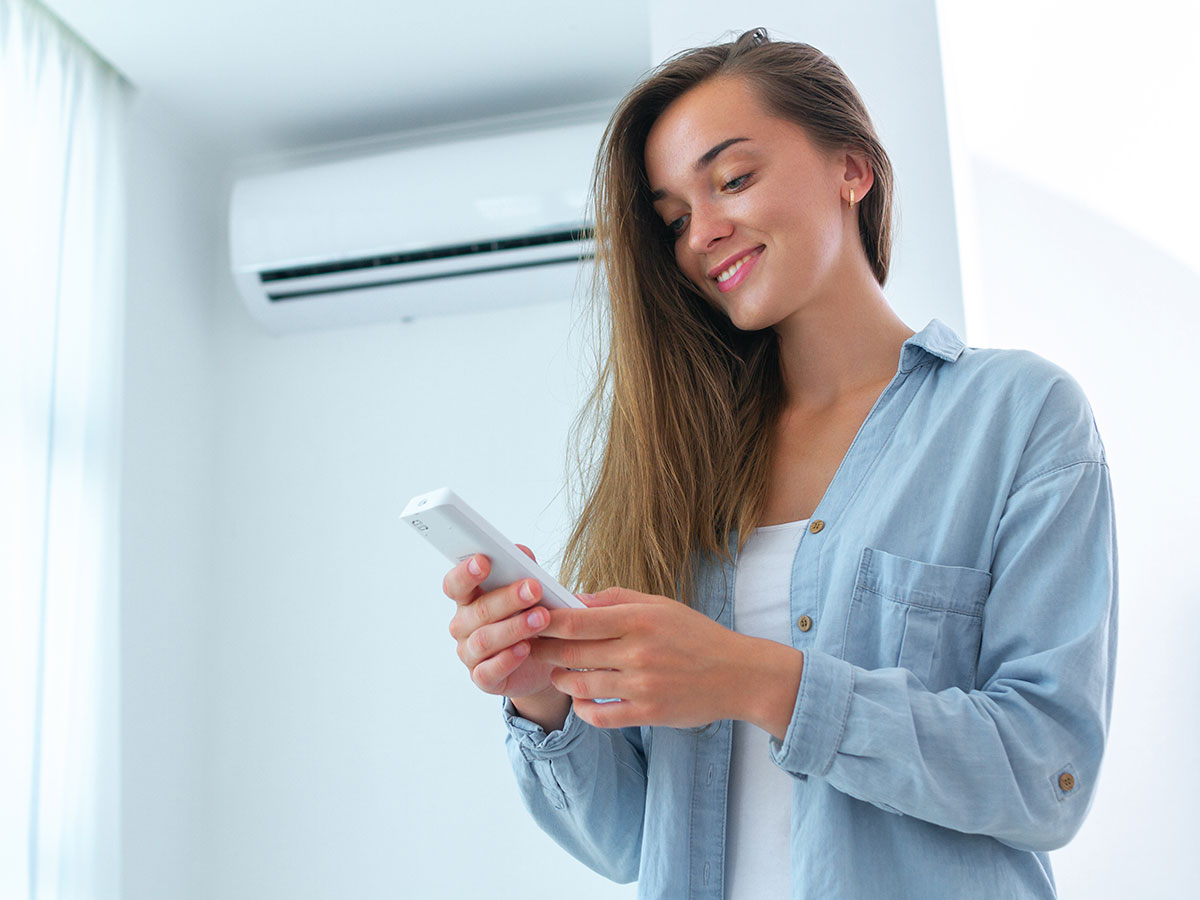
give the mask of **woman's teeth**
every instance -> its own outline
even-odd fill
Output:
[[[734,275],[742,266],[749,257],[744,256],[718,275],[716,279],[718,283],[724,282]]]

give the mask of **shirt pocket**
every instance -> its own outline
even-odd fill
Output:
[[[867,547],[862,552],[846,625],[842,657],[852,663],[868,669],[902,667],[913,673],[928,690],[937,691],[955,686],[969,692],[974,686],[982,634],[983,609],[991,586],[991,574],[974,568],[927,563]]]

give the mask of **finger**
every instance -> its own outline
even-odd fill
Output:
[[[523,642],[514,645],[471,668],[471,679],[481,689],[488,693],[500,694],[504,692],[509,677],[527,658],[529,651],[529,645]]]
[[[542,629],[542,635],[533,650],[533,655],[536,661],[570,669],[613,669],[622,668],[621,648],[612,640],[592,641],[566,640],[553,639],[545,636],[547,629]]]
[[[615,702],[599,702],[595,700],[578,698],[572,700],[572,706],[577,717],[598,728],[612,729],[651,724],[651,715],[638,703],[625,699]]]
[[[460,606],[450,624],[450,633],[457,641],[465,640],[478,629],[505,619],[522,610],[537,604],[542,596],[541,586],[534,580],[528,579],[510,584],[482,595],[470,603]]]
[[[534,561],[537,562],[536,557],[533,551],[528,547],[522,544],[518,543],[515,545]]]
[[[482,554],[474,554],[453,567],[443,579],[443,593],[460,605],[471,603],[479,596],[478,587],[486,578],[490,570],[490,560]]]
[[[522,641],[535,637],[549,621],[549,615],[545,609],[539,607],[527,612],[522,611],[504,620],[476,629],[460,645],[460,657],[467,666],[473,667],[482,661]]]
[[[473,619],[475,628],[477,628],[507,619],[515,613],[539,603],[543,595],[541,586],[535,579],[524,579],[483,595],[469,608],[469,614]]]
[[[622,672],[605,670],[584,671],[556,668],[550,673],[550,679],[555,688],[577,699],[615,698],[620,697],[623,691],[629,684],[629,680]]]
[[[626,588],[616,587],[611,587],[592,595],[588,595],[586,602],[589,607],[606,607],[624,604],[674,602],[671,598],[634,591]]]
[[[640,623],[642,615],[635,604],[622,604],[616,606],[581,609],[560,608],[551,610],[551,623],[545,632],[545,636],[576,640],[587,639],[598,640],[615,638],[626,634]]]

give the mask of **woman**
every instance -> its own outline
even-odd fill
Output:
[[[577,858],[616,881],[638,880],[644,897],[1018,898],[1056,895],[1047,854],[1075,834],[1093,797],[1109,718],[1115,639],[1115,545],[1108,468],[1088,404],[1071,376],[1031,353],[971,349],[937,319],[916,333],[897,318],[884,297],[891,238],[891,168],[859,96],[835,63],[805,44],[772,43],[761,30],[671,59],[625,97],[608,128],[595,179],[598,255],[611,303],[610,356],[591,403],[602,448],[596,478],[567,548],[562,581],[587,591],[588,610],[529,610],[541,594],[532,581],[479,595],[488,560],[476,556],[447,574],[444,591],[459,604],[450,630],[477,686],[505,697],[509,752],[525,802],[541,827]]]

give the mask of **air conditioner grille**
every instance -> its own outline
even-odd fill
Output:
[[[570,244],[591,239],[593,235],[591,226],[485,242],[437,247],[420,251],[397,253],[263,271],[258,274],[262,283],[338,273],[384,266],[390,266],[467,256],[483,256],[491,253],[528,247],[562,244]]]
[[[585,254],[542,259],[524,262],[492,266],[482,266],[459,270],[452,273],[436,273],[349,284],[297,290],[271,292],[266,295],[272,303],[349,292],[360,292],[367,289],[391,287],[422,282],[530,268],[592,260],[595,254],[589,252]]]

